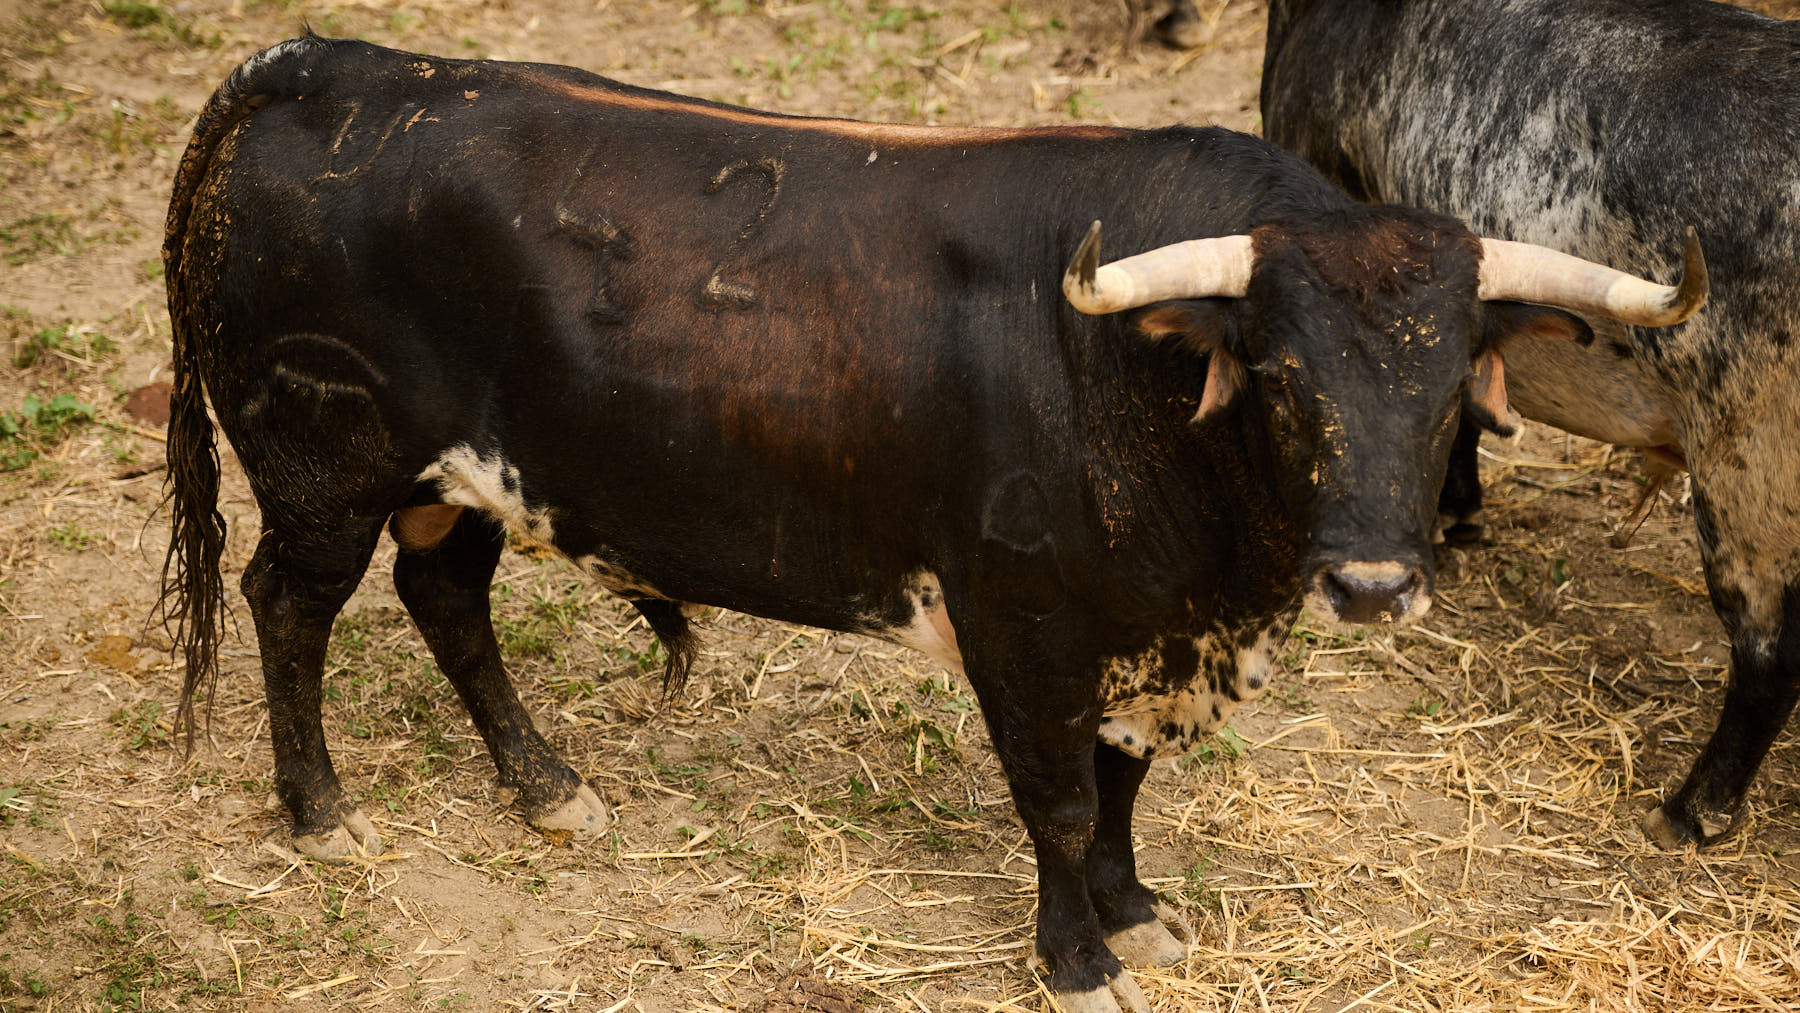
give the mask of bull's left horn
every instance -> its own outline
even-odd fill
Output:
[[[1091,314],[1111,313],[1170,299],[1244,296],[1247,292],[1254,259],[1251,236],[1239,235],[1187,241],[1161,247],[1102,266],[1098,263],[1101,223],[1095,220],[1072,260],[1063,278],[1063,290],[1070,303],[1081,312]]]
[[[1694,314],[1706,301],[1709,289],[1706,266],[1695,229],[1687,228],[1683,275],[1677,287],[1660,285],[1611,268],[1536,245],[1483,237],[1479,295],[1482,300],[1510,300],[1553,306],[1567,310],[1605,316],[1639,326],[1664,327],[1680,323]]]

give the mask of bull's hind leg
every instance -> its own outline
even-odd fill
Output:
[[[591,838],[607,825],[609,815],[601,799],[539,734],[504,670],[490,617],[489,586],[504,544],[504,531],[497,521],[464,509],[446,532],[426,546],[410,529],[403,512],[395,515],[394,534],[403,547],[393,570],[396,589],[449,682],[455,687],[493,758],[501,785],[517,790],[515,806],[540,829],[572,832],[578,840]]]
[[[1136,796],[1152,761],[1133,757],[1105,743],[1096,743],[1094,759],[1098,806],[1093,844],[1088,852],[1086,866],[1087,888],[1108,948],[1127,966],[1168,966],[1184,960],[1188,949],[1163,924],[1169,920],[1186,929],[1179,916],[1138,880],[1131,840],[1131,824]]]
[[[242,589],[250,606],[259,641],[275,763],[274,789],[292,817],[295,848],[323,861],[379,851],[380,839],[367,819],[345,804],[321,726],[321,685],[326,648],[333,621],[361,579],[380,534],[382,518],[349,520],[329,529],[299,535],[264,516],[267,529],[242,577]]]

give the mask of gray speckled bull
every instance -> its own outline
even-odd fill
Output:
[[[1427,2],[1274,0],[1271,10],[1261,105],[1269,138],[1307,158],[1358,196],[1455,212],[1481,232],[1539,243],[1657,276],[1677,270],[1666,253],[1683,224],[1695,223],[1718,281],[1708,308],[1680,328],[1659,333],[1592,319],[1600,340],[1588,347],[1526,338],[1507,353],[1509,392],[1522,414],[1580,434],[1648,450],[1691,467],[1700,544],[1713,602],[1732,640],[1731,676],[1719,725],[1681,787],[1645,819],[1646,834],[1663,846],[1716,839],[1740,809],[1751,779],[1800,696],[1800,346],[1800,228],[1800,26],[1697,0]],[[1451,505],[1451,520],[1472,520],[1479,503],[1466,498]]]

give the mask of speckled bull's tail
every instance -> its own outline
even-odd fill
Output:
[[[201,111],[175,177],[162,254],[173,336],[173,371],[170,419],[167,436],[168,477],[164,501],[172,506],[172,530],[156,612],[185,657],[186,666],[177,718],[191,753],[196,722],[195,697],[203,685],[210,702],[218,671],[217,654],[224,600],[220,561],[225,542],[225,522],[217,507],[221,462],[205,400],[202,373],[214,339],[195,319],[194,281],[184,269],[183,257],[196,198],[222,141],[241,121],[273,99],[296,91],[315,54],[330,43],[309,33],[253,55],[230,74]]]

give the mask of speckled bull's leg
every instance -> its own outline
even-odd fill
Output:
[[[1681,786],[1662,805],[1646,814],[1642,825],[1647,836],[1662,848],[1674,848],[1690,842],[1704,844],[1724,836],[1740,810],[1751,782],[1775,739],[1787,723],[1800,697],[1800,588],[1787,593],[1783,633],[1777,638],[1758,637],[1740,632],[1734,639],[1729,679],[1719,723]]]
[[[381,519],[346,522],[334,530],[298,536],[264,516],[268,528],[242,578],[242,590],[249,602],[259,641],[275,763],[274,789],[292,817],[295,848],[323,861],[379,852],[380,839],[367,819],[345,805],[325,741],[321,721],[321,685],[325,652],[333,621],[359,582],[381,532]]]
[[[464,511],[441,539],[422,549],[408,549],[405,537],[394,570],[395,587],[449,682],[455,687],[495,761],[500,783],[517,791],[515,807],[540,829],[572,832],[578,840],[590,839],[608,824],[608,811],[598,796],[538,733],[504,670],[490,616],[489,585],[505,540],[500,524],[474,511]]]
[[[1152,761],[1134,757],[1104,743],[1096,743],[1094,756],[1098,806],[1094,842],[1087,855],[1087,888],[1108,948],[1127,966],[1168,966],[1185,959],[1188,947],[1168,930],[1165,919],[1181,924],[1178,917],[1138,880],[1131,840],[1131,823],[1136,795]]]

